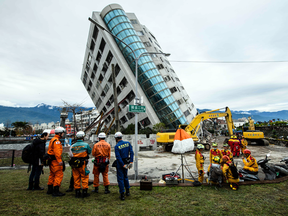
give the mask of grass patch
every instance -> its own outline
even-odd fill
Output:
[[[11,166],[12,161],[12,157],[10,158],[4,158],[0,159],[0,167]],[[21,157],[15,157],[14,159],[14,163],[16,166],[20,166],[29,165],[26,163],[24,163]]]
[[[140,191],[140,187],[132,187],[130,190],[132,195],[122,202],[119,198],[118,186],[110,186],[111,194],[104,194],[104,187],[100,185],[99,194],[93,194],[89,197],[84,199],[74,199],[75,193],[66,193],[66,196],[55,198],[46,194],[49,169],[44,169],[45,174],[41,176],[41,186],[45,186],[45,191],[26,191],[29,175],[26,170],[4,170],[0,171],[0,178],[1,184],[0,189],[1,197],[0,208],[1,215],[126,215],[214,215],[288,215],[288,197],[287,193],[288,181],[277,184],[243,186],[237,191],[233,191],[227,187],[217,190],[213,187],[208,186],[194,187],[154,187],[152,191]],[[68,188],[71,169],[67,168],[65,172],[60,191],[64,192]],[[89,191],[94,187],[91,184]]]

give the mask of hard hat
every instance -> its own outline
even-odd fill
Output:
[[[121,132],[116,132],[114,136],[116,138],[122,138],[123,136]]]
[[[76,137],[79,138],[84,138],[85,137],[85,133],[82,131],[80,131],[76,133]]]
[[[98,138],[106,138],[106,134],[104,132],[100,132],[102,133],[99,133]]]
[[[237,137],[238,136],[234,135],[234,139],[237,139]]]
[[[212,143],[212,147],[217,147],[219,145],[216,143]]]
[[[234,135],[231,135],[231,139],[235,138],[234,137]]]
[[[231,159],[226,155],[225,154],[222,158],[222,160],[225,159],[228,161]]]
[[[228,145],[229,144],[225,143],[224,142],[223,147],[228,147]]]
[[[219,156],[215,156],[214,158],[213,156],[213,161],[217,163],[220,163],[220,157]]]
[[[204,145],[202,144],[198,144],[197,147],[197,149],[204,149]]]
[[[64,133],[65,131],[66,130],[62,127],[57,127],[55,130],[55,134],[58,133]]]
[[[251,152],[249,149],[246,149],[242,152],[245,154],[249,154],[250,156]]]

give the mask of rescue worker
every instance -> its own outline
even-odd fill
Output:
[[[224,145],[223,143],[223,148],[225,149],[221,150],[222,157],[225,155],[227,155],[229,158],[229,160],[233,161],[233,156],[232,152],[227,148],[229,147],[227,143],[225,143]],[[221,159],[221,164],[222,162],[222,158]]]
[[[242,136],[241,141],[241,153],[243,156],[244,152],[244,151],[247,147],[248,143],[246,139]]]
[[[116,165],[117,171],[117,178],[119,189],[120,194],[120,198],[121,200],[125,200],[124,191],[125,193],[124,186],[126,190],[126,196],[130,196],[130,192],[129,188],[130,188],[129,184],[129,180],[127,175],[128,173],[128,169],[131,169],[133,164],[133,160],[134,154],[133,149],[129,141],[123,141],[122,138],[123,136],[121,132],[116,132],[114,136],[117,144],[116,145],[114,149],[115,149],[115,154],[117,161],[117,167]]]
[[[201,184],[203,182],[204,176],[204,161],[205,159],[203,155],[202,154],[202,153],[204,149],[204,145],[200,144],[198,144],[197,147],[195,154],[196,168],[197,166],[198,174],[198,180]]]
[[[110,193],[109,188],[110,183],[108,178],[108,174],[109,168],[108,164],[110,160],[111,152],[111,145],[105,141],[106,135],[106,134],[102,132],[98,136],[99,140],[96,144],[95,143],[92,151],[92,155],[95,157],[94,168],[93,167],[94,180],[93,184],[95,188],[94,192],[98,193],[99,181],[99,176],[101,171],[103,178],[103,184],[105,187],[105,192],[103,193],[107,194]]]
[[[233,152],[233,157],[237,157],[235,156],[239,157],[240,155],[240,143],[236,136],[234,136],[233,143],[233,147],[232,154]]]
[[[234,144],[234,136],[233,134],[229,140],[228,139],[228,144],[230,147],[230,151],[233,152]]]
[[[83,131],[79,131],[76,135],[77,141],[76,143],[72,145],[71,149],[73,156],[70,161],[70,164],[72,168],[73,177],[74,181],[75,197],[80,199],[81,195],[81,179],[82,181],[82,199],[91,195],[88,192],[89,171],[87,168],[88,161],[89,157],[89,155],[92,151],[89,145],[85,142],[84,141],[85,134]]]
[[[222,171],[220,163],[220,158],[219,156],[215,156],[214,158],[213,156],[212,163],[209,165],[208,170],[208,176],[207,183],[214,184],[220,183],[219,184],[219,186],[221,186],[222,180]]]
[[[232,172],[230,168],[230,166],[232,163],[228,156],[226,155],[222,157],[222,160],[224,164],[223,165],[223,175],[226,180],[226,183],[230,183],[230,185],[231,189],[236,190],[237,190],[239,186],[238,181],[239,183],[239,178],[235,179],[236,178],[233,178]]]
[[[62,148],[62,144],[60,140],[64,135],[65,129],[62,127],[57,127],[55,130],[55,136],[50,140],[48,150],[47,152],[50,156],[52,160],[50,166],[49,164],[50,174],[48,180],[48,189],[47,194],[52,194],[52,196],[63,196],[66,194],[58,191],[61,184],[63,177],[63,173],[64,163],[62,160],[62,153],[63,149]]]
[[[252,172],[258,172],[258,166],[257,162],[255,158],[251,156],[251,151],[249,149],[245,149],[243,153],[246,158],[246,160],[245,160],[243,156],[242,157],[242,158],[244,165],[243,169],[246,170],[248,170]],[[247,163],[246,161],[247,160]]]
[[[45,149],[46,145],[45,144],[48,139],[49,135],[47,132],[43,132],[45,133],[42,133],[40,138],[37,138],[33,140],[33,145],[34,149],[33,152],[34,158],[33,156],[32,170],[29,179],[29,188],[28,186],[27,190],[43,190],[45,189],[39,186],[40,178],[41,173],[43,169],[43,165],[42,163],[43,157],[45,153]]]
[[[210,158],[209,156],[210,160],[210,164],[212,164],[213,160],[214,157],[218,156],[220,159],[221,161],[222,156],[221,152],[218,148],[217,149],[218,145],[217,143],[212,143],[212,149],[210,151]]]

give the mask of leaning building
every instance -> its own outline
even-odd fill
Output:
[[[126,13],[120,5],[116,4],[107,5],[101,12],[92,12],[92,19],[108,30],[127,44],[126,45],[98,27],[95,24],[91,23],[87,42],[81,79],[90,96],[99,112],[103,112],[105,125],[110,125],[114,117],[114,100],[112,80],[112,64],[114,64],[116,80],[120,125],[126,127],[130,124],[135,122],[134,114],[127,111],[128,104],[133,106],[135,95],[135,59],[141,55],[138,62],[138,92],[137,96],[143,98],[143,103],[146,107],[146,112],[138,114],[138,128],[151,127],[155,124],[161,122],[165,123],[170,128],[174,128],[181,124],[188,124],[195,116],[197,111],[166,56],[161,54],[150,54],[146,53],[164,53],[159,43],[154,35],[146,26],[141,24],[134,13]]]

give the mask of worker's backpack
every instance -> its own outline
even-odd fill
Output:
[[[226,165],[230,166],[229,167],[231,171],[232,175],[234,179],[238,179],[239,177],[238,171],[237,168],[234,163],[231,163]]]
[[[23,162],[27,163],[32,164],[34,159],[34,148],[33,141],[30,145],[29,143],[27,146],[26,145],[22,151],[22,158]]]

